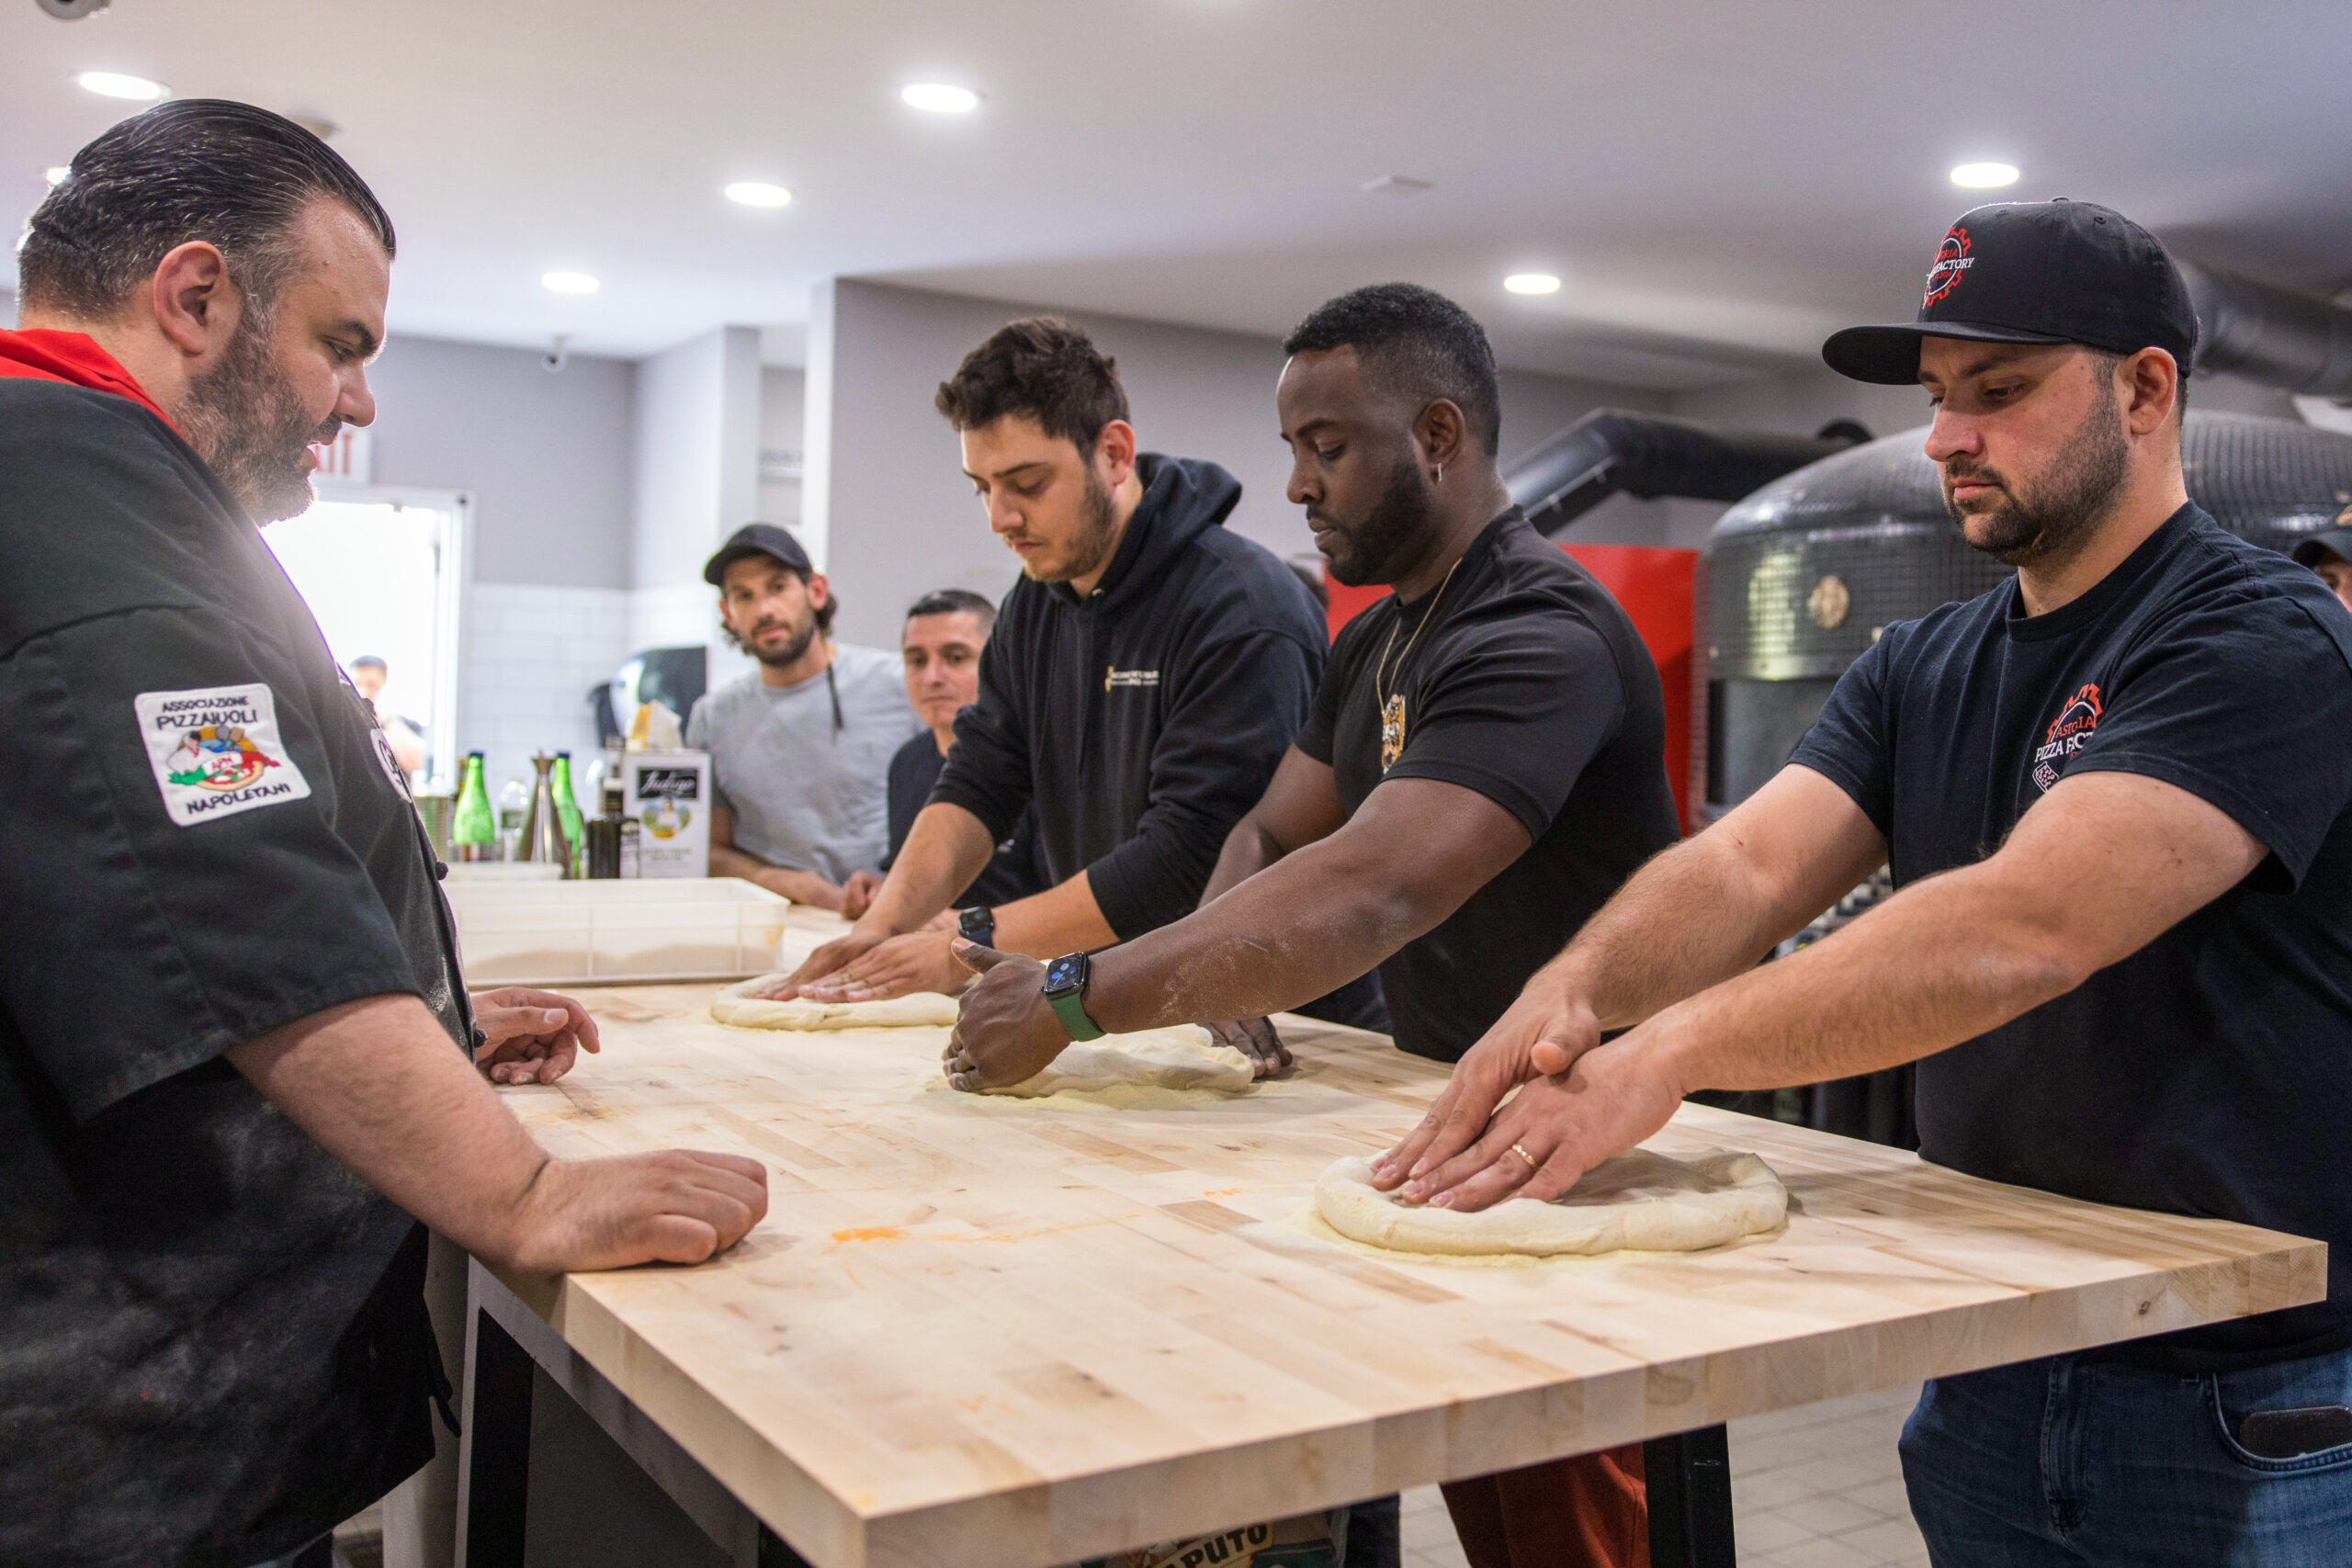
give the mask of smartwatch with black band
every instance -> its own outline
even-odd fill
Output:
[[[1042,993],[1074,1042],[1085,1042],[1102,1038],[1106,1032],[1087,1013],[1083,1005],[1084,992],[1091,977],[1090,954],[1080,951],[1058,957],[1047,964]]]
[[[976,906],[960,910],[957,917],[958,932],[966,940],[984,947],[993,948],[995,944],[995,919],[992,908],[988,906]]]

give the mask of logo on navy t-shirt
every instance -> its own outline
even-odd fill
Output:
[[[2086,745],[2096,730],[2102,710],[2100,692],[2097,683],[2086,683],[2070,698],[2046,733],[2043,744],[2036,750],[2032,779],[2044,793],[2055,784],[2062,771],[2059,764]]]

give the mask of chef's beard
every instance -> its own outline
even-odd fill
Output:
[[[1398,457],[1382,494],[1361,523],[1343,527],[1310,510],[1308,518],[1336,531],[1344,546],[1328,556],[1332,579],[1346,586],[1393,583],[1411,568],[1414,553],[1434,531],[1437,501],[1415,455],[1408,451]]]
[[[751,642],[738,641],[760,662],[771,668],[787,668],[804,656],[820,632],[814,607],[808,607],[797,626],[791,627],[792,634],[783,644],[771,650],[755,640],[774,624],[753,627]]]
[[[1061,562],[1049,564],[1033,571],[1024,564],[1024,574],[1046,581],[1066,581],[1092,573],[1105,568],[1120,539],[1114,502],[1111,490],[1091,462],[1085,466],[1080,517],[1080,532]]]
[[[1962,525],[1963,538],[1975,549],[2014,568],[2063,559],[2073,553],[2115,510],[2129,477],[2129,448],[2120,412],[2111,401],[2097,400],[2048,470],[2030,487],[2011,481],[1995,470],[1956,457],[1942,465],[1941,484],[1946,509]],[[1992,513],[1963,513],[1952,502],[1953,485],[1962,479],[1998,484],[2006,499]],[[1966,525],[1973,517],[1981,533],[1972,537]]]
[[[177,421],[192,446],[257,524],[266,524],[300,514],[315,499],[302,458],[308,446],[334,441],[343,421],[331,413],[323,423],[312,423],[292,384],[278,371],[271,355],[271,335],[256,309],[243,320],[214,366],[193,378]]]

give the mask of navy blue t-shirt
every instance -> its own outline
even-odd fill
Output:
[[[2326,1303],[2143,1340],[2110,1354],[2142,1363],[2196,1371],[2321,1353],[2352,1343],[2352,618],[2310,570],[2228,534],[2194,505],[2185,506],[2090,592],[2046,615],[2026,617],[2014,583],[1894,626],[1848,671],[1792,760],[1839,784],[1887,838],[1896,886],[1984,859],[2060,777],[2086,771],[2125,772],[2165,781],[2221,808],[2271,852],[2244,882],[2074,991],[1918,1064],[1917,1115],[1924,1157],[1969,1173],[2098,1201],[2247,1223],[2329,1242],[2330,1290]]]

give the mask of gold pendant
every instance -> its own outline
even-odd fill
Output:
[[[1400,693],[1389,697],[1383,710],[1382,750],[1382,771],[1385,774],[1400,757],[1405,746],[1406,715],[1405,696]]]

